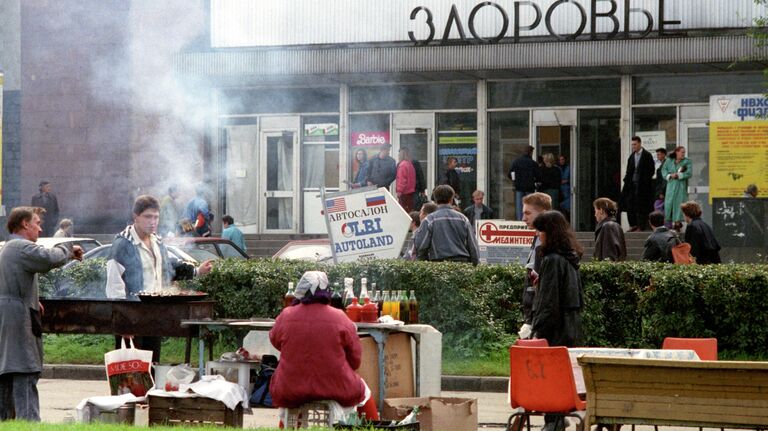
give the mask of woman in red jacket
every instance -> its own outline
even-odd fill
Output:
[[[408,148],[402,147],[400,150],[400,160],[397,166],[396,181],[396,189],[398,201],[405,211],[409,213],[414,210],[414,197],[416,190],[416,173]]]
[[[270,393],[275,407],[295,408],[312,401],[331,400],[338,402],[342,407],[355,407],[366,401],[374,408],[373,412],[366,411],[368,419],[377,418],[372,397],[366,398],[366,393],[371,394],[365,383],[355,371],[360,365],[362,351],[355,324],[340,310],[330,307],[331,292],[326,273],[318,271],[307,271],[296,287],[294,304],[282,311],[269,334],[272,345],[281,352],[280,362],[270,382]]]

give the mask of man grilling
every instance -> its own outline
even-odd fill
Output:
[[[107,279],[106,294],[107,298],[138,300],[137,295],[141,292],[150,293],[160,293],[164,287],[169,287],[172,280],[190,279],[196,275],[204,275],[211,271],[212,264],[210,260],[203,263],[196,269],[194,265],[182,261],[169,254],[157,235],[157,230],[160,217],[160,203],[154,196],[143,195],[136,198],[133,207],[133,223],[117,235],[113,241],[107,266]],[[160,352],[160,337],[136,337],[133,343],[138,347],[153,351],[153,361],[158,363]],[[115,343],[119,347],[119,336]]]

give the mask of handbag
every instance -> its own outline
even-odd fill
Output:
[[[674,264],[691,264],[695,263],[693,258],[690,253],[691,249],[691,245],[689,243],[681,242],[679,244],[675,245],[671,248],[671,252]]]
[[[131,393],[138,397],[145,396],[148,390],[154,386],[154,382],[150,371],[153,351],[135,349],[133,342],[133,338],[130,339],[130,347],[126,347],[125,338],[121,337],[121,348],[105,353],[105,360],[106,370],[111,393],[113,395],[121,395]]]

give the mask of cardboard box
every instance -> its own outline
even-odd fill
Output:
[[[419,398],[393,398],[384,400],[384,407],[381,413],[382,418],[388,420],[401,420],[417,405],[420,409],[417,417],[422,431],[476,431],[478,426],[478,419],[477,400],[469,398],[429,397]]]
[[[385,355],[384,364],[386,381],[385,398],[394,398],[411,397],[415,395],[415,390],[413,360],[410,335],[405,333],[396,333],[389,336],[385,344]],[[379,383],[378,350],[377,345],[371,337],[361,337],[362,353],[361,365],[357,372],[366,382],[377,400],[379,396]]]

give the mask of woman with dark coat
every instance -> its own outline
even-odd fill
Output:
[[[552,198],[552,208],[558,209],[560,206],[559,202],[560,188],[562,180],[562,171],[555,163],[554,155],[551,153],[545,153],[543,157],[544,166],[540,169],[541,175],[541,190]]]
[[[684,203],[680,206],[687,225],[684,237],[685,241],[691,245],[691,255],[695,257],[698,264],[708,264],[721,263],[721,259],[719,255],[720,246],[716,239],[712,228],[701,219],[702,210],[700,205],[694,201],[689,201]]]
[[[616,221],[617,206],[615,202],[607,198],[598,198],[593,203],[595,219],[598,223],[595,232],[595,247],[593,257],[598,260],[625,261],[627,256],[626,247],[626,243],[624,233],[621,227]]]
[[[583,290],[579,272],[579,262],[583,251],[564,216],[559,211],[548,211],[539,215],[533,223],[541,242],[539,252],[542,258],[537,289],[534,301],[532,329],[533,337],[546,339],[550,346],[563,346],[572,347],[578,345],[582,338],[581,312],[584,305]]]

